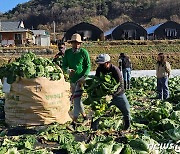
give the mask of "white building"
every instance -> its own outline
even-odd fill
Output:
[[[39,46],[50,46],[50,36],[47,31],[43,30],[32,30],[33,34],[34,34],[33,37],[33,43]]]

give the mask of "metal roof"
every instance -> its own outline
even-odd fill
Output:
[[[35,35],[49,35],[47,31],[45,30],[31,30],[34,34]]]
[[[162,24],[159,24],[152,26],[148,28],[146,28],[147,34],[153,34],[156,29],[164,23],[160,23]]]
[[[0,20],[0,31],[6,31],[4,32],[13,31],[26,31],[26,29],[22,28],[20,25],[21,22],[1,22]]]
[[[104,33],[104,37],[105,36],[111,35],[116,28],[120,26],[124,26],[126,24],[132,24],[136,26],[141,26],[133,22],[125,22],[125,23],[115,26],[117,27],[112,28]]]

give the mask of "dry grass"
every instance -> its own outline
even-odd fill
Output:
[[[153,69],[155,68],[156,58],[158,53],[161,52],[165,53],[167,56],[167,58],[171,65],[173,69],[180,69],[180,40],[159,40],[151,41],[129,40],[126,40],[122,41],[111,41],[89,42],[85,42],[81,45],[87,49],[90,55],[92,65],[92,69],[90,70],[95,70],[97,66],[95,62],[96,57],[101,53],[106,53],[110,54],[112,63],[116,65],[118,65],[118,58],[120,53],[123,52],[127,54],[130,57],[133,64],[133,69],[138,70],[146,70]],[[0,66],[1,66],[6,63],[11,57],[13,61],[16,57],[18,57],[23,53],[21,52],[17,52],[23,49],[23,51],[31,50],[31,49],[35,51],[38,49],[41,51],[36,54],[39,54],[39,56],[51,58],[52,57],[58,52],[56,47],[50,49],[53,51],[52,53],[47,55],[43,50],[45,50],[45,48],[37,48],[38,47],[32,48],[28,47],[28,48],[23,47],[19,48],[10,48],[0,49]],[[67,48],[72,47],[67,42]],[[16,54],[14,54],[13,56],[14,50]],[[2,52],[5,51],[7,52]]]

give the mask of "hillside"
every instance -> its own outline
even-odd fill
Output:
[[[56,24],[56,31],[61,32],[65,31],[72,26],[80,22],[85,21],[96,25],[103,30],[107,30],[117,25],[127,21],[132,21],[140,24],[145,27],[151,25],[157,24],[168,20],[172,20],[180,23],[180,1],[178,0],[124,0],[98,0],[94,1],[78,0],[30,0],[29,2],[22,4],[17,5],[15,8],[8,12],[0,15],[0,21],[9,20],[23,20],[27,28],[38,28],[50,30],[52,33],[53,29],[53,20]]]

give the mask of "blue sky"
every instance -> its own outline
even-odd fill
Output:
[[[0,12],[3,13],[4,13],[14,8],[17,4],[21,4],[26,2],[30,0],[0,0]]]

